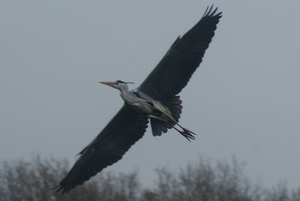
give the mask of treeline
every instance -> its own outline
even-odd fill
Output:
[[[281,183],[270,189],[266,189],[258,184],[253,184],[243,173],[244,166],[233,157],[231,164],[225,161],[218,162],[214,166],[210,160],[201,159],[193,164],[189,164],[177,174],[166,168],[162,168],[156,169],[157,177],[155,185],[151,188],[146,188],[141,185],[142,183],[138,178],[138,172],[134,171],[127,174],[117,174],[109,172],[101,173],[89,181],[73,190],[69,194],[63,195],[55,192],[53,189],[66,174],[69,169],[69,165],[67,160],[59,160],[52,158],[42,159],[37,155],[28,160],[2,161],[0,167],[0,201],[300,201],[300,188],[295,190],[288,190],[285,184]]]

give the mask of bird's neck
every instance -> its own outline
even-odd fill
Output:
[[[127,102],[127,101],[129,97],[129,90],[127,86],[125,89],[124,87],[121,91],[120,89],[120,95],[125,102]]]

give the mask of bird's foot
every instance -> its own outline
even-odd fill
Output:
[[[185,128],[180,126],[181,129],[182,127],[182,131],[178,129],[175,127],[173,128],[176,130],[182,135],[189,141],[191,140],[195,140],[195,135],[197,135],[193,132]]]

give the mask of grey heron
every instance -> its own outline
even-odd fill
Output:
[[[222,16],[221,12],[217,13],[217,8],[213,9],[213,6],[207,8],[202,18],[182,37],[178,37],[159,63],[138,88],[130,91],[128,86],[129,82],[124,82],[119,80],[114,82],[99,82],[114,88],[118,89],[124,102],[123,106],[119,111],[89,145],[84,148],[79,154],[80,156],[69,172],[56,188],[64,194],[68,192],[77,186],[82,184],[98,173],[108,166],[113,164],[121,159],[131,146],[141,138],[142,138],[146,130],[149,119],[154,136],[159,136],[164,133],[173,128],[189,140],[194,139],[195,133],[179,125],[178,121],[182,110],[181,101],[178,94],[187,84],[192,75],[200,64],[205,52],[209,45],[214,35],[219,20]]]

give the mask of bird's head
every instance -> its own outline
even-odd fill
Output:
[[[122,91],[126,89],[128,90],[128,84],[133,84],[133,82],[124,82],[120,80],[118,80],[114,82],[108,82],[104,81],[99,83],[104,84],[119,90]]]

